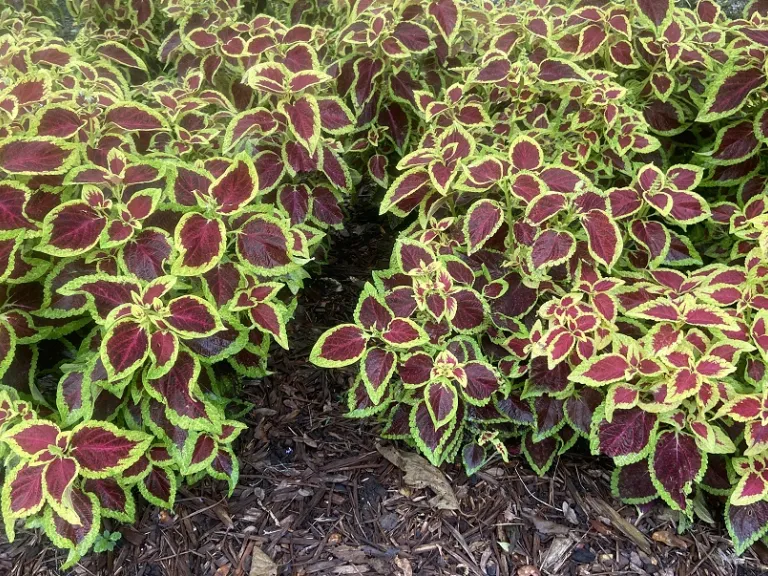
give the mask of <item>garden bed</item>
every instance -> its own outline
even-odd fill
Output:
[[[120,543],[112,553],[88,555],[69,572],[57,572],[65,556],[34,531],[20,531],[14,544],[0,543],[0,574],[11,576],[47,576],[57,574],[128,576],[249,576],[254,550],[264,552],[277,563],[279,575],[312,575],[359,574],[413,576],[451,575],[504,576],[629,574],[755,576],[766,571],[768,551],[760,544],[737,558],[721,522],[712,527],[700,522],[679,538],[675,534],[675,515],[659,504],[637,521],[636,508],[622,505],[610,495],[610,462],[588,457],[583,449],[564,455],[549,474],[539,479],[520,457],[505,465],[498,460],[469,480],[457,465],[445,469],[460,505],[460,513],[434,508],[431,489],[413,489],[404,483],[403,472],[377,452],[378,434],[371,422],[345,419],[343,405],[351,370],[320,370],[307,362],[308,352],[321,332],[349,317],[369,271],[386,263],[393,236],[362,208],[334,238],[330,262],[302,293],[294,321],[290,324],[291,351],[274,351],[271,377],[247,385],[242,392],[254,406],[236,451],[241,460],[240,483],[228,500],[226,483],[209,481],[180,491],[173,515],[142,503],[135,525],[111,526],[123,534]],[[614,515],[624,518],[638,529],[634,541]]]
[[[54,19],[52,0],[12,0],[0,18],[10,42],[1,43],[0,118],[0,453],[4,458],[0,575],[318,575],[765,574],[768,557],[768,184],[761,152],[768,142],[767,1],[752,0],[743,20],[728,19],[712,0],[701,0],[689,11],[669,0],[482,3],[468,0],[287,0],[268,3],[172,0],[68,0],[73,19]]]

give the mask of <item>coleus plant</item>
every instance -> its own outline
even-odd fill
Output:
[[[488,445],[505,457],[518,447],[541,473],[581,435],[618,462],[614,489],[628,501],[645,502],[660,497],[689,516],[694,489],[730,496],[726,519],[740,551],[765,532],[765,501],[758,482],[761,416],[721,409],[736,400],[760,396],[763,388],[765,327],[761,314],[765,216],[759,151],[763,141],[763,3],[751,2],[743,20],[728,22],[711,0],[688,10],[658,1],[493,3],[449,0],[268,3],[272,14],[255,14],[238,2],[180,2],[70,3],[84,26],[84,54],[53,37],[38,5],[29,3],[23,16],[5,13],[4,62],[11,62],[11,83],[4,85],[2,161],[13,215],[5,241],[4,332],[9,335],[3,381],[65,428],[98,414],[154,436],[152,451],[120,474],[151,501],[169,506],[179,477],[206,473],[233,481],[236,461],[228,444],[237,433],[222,385],[230,368],[246,375],[260,375],[271,338],[285,345],[284,323],[291,309],[281,285],[297,290],[325,227],[341,225],[340,195],[365,174],[386,189],[381,211],[415,219],[399,241],[391,265],[366,289],[352,325],[341,326],[322,338],[311,358],[327,365],[364,364],[349,398],[353,415],[383,415],[387,437],[409,439],[437,464],[461,455],[469,472],[483,465]],[[41,341],[64,339],[73,357],[50,368],[60,378],[54,405],[40,388],[36,366]],[[116,379],[108,342],[129,332],[145,360]],[[86,276],[126,287],[115,307],[98,310],[98,290],[77,281]],[[197,332],[171,325],[178,299],[204,311]],[[188,405],[166,405],[162,391],[179,382]],[[628,428],[638,432],[630,448],[611,442]],[[172,73],[147,82],[163,63]]]
[[[283,109],[296,98],[287,92],[284,105],[265,93],[259,103],[241,100],[243,68],[225,87],[223,74],[210,81],[187,62],[175,62],[164,75],[156,54],[161,2],[72,6],[85,25],[76,43],[59,40],[42,4],[28,2],[0,14],[0,56],[5,74],[0,82],[0,364],[2,412],[0,446],[7,466],[1,502],[7,535],[12,539],[18,523],[43,529],[55,545],[69,550],[68,566],[90,549],[105,519],[133,521],[136,492],[152,504],[172,509],[179,486],[211,477],[236,487],[239,467],[233,444],[245,426],[238,419],[250,409],[236,394],[242,379],[264,376],[271,343],[288,348],[287,324],[310,263],[321,251],[325,229],[342,225],[341,197],[353,184],[340,147],[329,137],[351,131],[356,120],[347,106],[330,95],[306,94],[322,106],[318,139],[301,141]],[[277,29],[292,26],[271,19]],[[32,444],[18,443],[17,431]],[[306,150],[289,156],[295,146]]]
[[[728,20],[714,1],[702,0],[691,10],[668,1],[482,3],[482,12],[470,3],[441,0],[409,3],[400,14],[429,30],[436,50],[421,63],[425,72],[401,105],[411,131],[403,146],[385,152],[382,212],[409,219],[394,248],[389,269],[377,272],[363,291],[352,321],[323,333],[312,352],[311,361],[326,367],[360,366],[348,397],[350,417],[376,416],[383,424],[382,436],[411,443],[435,465],[460,460],[471,474],[493,456],[521,452],[536,471],[545,474],[558,456],[583,437],[594,452],[614,459],[613,489],[618,497],[640,506],[661,500],[679,513],[682,528],[693,518],[705,492],[725,499],[725,521],[739,553],[768,533],[768,475],[765,465],[768,418],[765,396],[768,335],[766,308],[766,175],[762,162],[766,42],[762,33],[768,9],[762,2],[749,3],[741,20]],[[369,58],[392,13],[376,3],[356,3],[353,36]],[[385,86],[410,65],[377,66],[374,87]]]

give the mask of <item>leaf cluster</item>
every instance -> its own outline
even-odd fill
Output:
[[[765,101],[766,10],[762,2],[750,2],[741,21],[727,18],[714,1],[702,0],[689,10],[668,1],[482,3],[436,0],[410,3],[400,12],[368,4],[349,27],[361,40],[352,66],[357,78],[377,39],[406,22],[428,28],[433,45],[417,64],[386,60],[376,84],[382,99],[405,70],[413,81],[412,100],[395,102],[406,112],[408,135],[388,159],[380,212],[406,219],[387,269],[376,272],[362,293],[352,322],[332,328],[316,343],[311,360],[324,367],[359,365],[358,375],[348,397],[350,416],[379,418],[383,437],[408,441],[436,465],[460,460],[471,474],[493,456],[521,452],[536,471],[542,474],[581,437],[588,441],[593,453],[613,457],[615,495],[638,505],[660,500],[692,520],[702,491],[726,497],[726,521],[739,553],[768,532],[768,382],[766,165],[760,153],[768,135]]]

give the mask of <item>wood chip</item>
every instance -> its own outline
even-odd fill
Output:
[[[429,488],[437,495],[430,501],[430,505],[438,509],[451,510],[459,510],[459,503],[451,487],[446,478],[440,470],[433,466],[424,458],[414,453],[402,452],[391,446],[376,445],[376,448],[381,455],[404,472],[404,481],[406,485],[418,489]]]
[[[548,550],[541,563],[541,567],[544,571],[555,574],[562,574],[561,570],[569,555],[574,543],[569,537],[555,537],[550,545]]]

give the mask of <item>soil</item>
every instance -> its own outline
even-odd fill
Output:
[[[471,479],[456,465],[444,469],[461,507],[458,511],[436,509],[430,488],[415,489],[404,484],[403,473],[379,453],[376,424],[344,418],[345,394],[352,371],[316,369],[306,361],[312,345],[324,329],[350,319],[358,294],[373,269],[387,265],[394,235],[366,210],[352,214],[344,231],[333,234],[330,261],[302,292],[290,332],[291,351],[276,350],[270,364],[275,374],[246,385],[242,394],[254,404],[238,448],[241,461],[240,483],[232,497],[227,499],[225,483],[210,481],[180,491],[172,514],[141,503],[134,526],[106,525],[123,536],[113,552],[90,555],[68,573],[80,576],[265,576],[274,572],[258,568],[265,555],[276,563],[278,575],[512,576],[652,574],[662,576],[756,576],[768,570],[768,549],[759,544],[741,557],[735,556],[716,504],[712,508],[713,525],[700,521],[682,535],[676,536],[676,516],[660,505],[639,515],[635,507],[622,505],[610,496],[610,464],[578,451],[563,457],[548,476],[538,478],[521,459],[492,463]],[[53,576],[66,557],[35,531],[20,530],[13,545],[0,540],[0,576]]]

